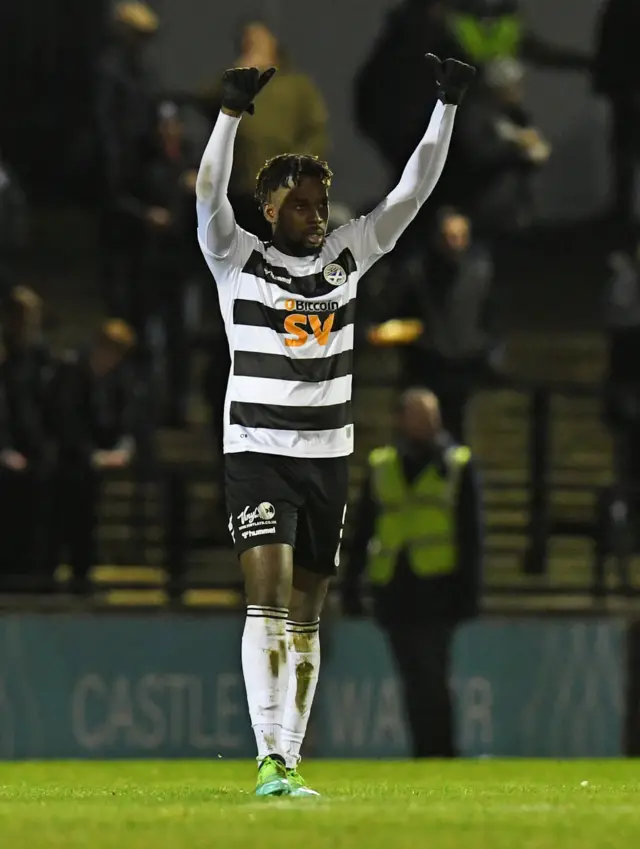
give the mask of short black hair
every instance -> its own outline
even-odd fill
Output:
[[[257,175],[255,194],[256,200],[261,207],[267,202],[271,193],[282,187],[292,188],[299,185],[302,179],[307,177],[319,179],[327,189],[330,187],[333,174],[327,163],[315,156],[303,154],[283,154],[272,158],[266,162]]]

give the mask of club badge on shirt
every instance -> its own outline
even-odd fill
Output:
[[[336,263],[329,263],[323,270],[323,276],[326,282],[335,287],[343,285],[347,279],[347,275],[343,267]]]

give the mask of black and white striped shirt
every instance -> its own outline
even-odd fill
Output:
[[[444,167],[452,133],[456,106],[436,104],[424,137],[408,162],[398,186],[368,215],[353,221],[329,234],[319,253],[302,258],[285,255],[237,226],[227,194],[233,159],[233,144],[240,119],[220,113],[204,154],[196,183],[199,244],[217,285],[231,354],[231,367],[224,412],[224,453],[249,451],[310,458],[345,456],[353,451],[353,419],[351,407],[354,306],[359,278],[385,253],[389,252],[435,187]]]
[[[300,457],[328,457],[349,455],[353,449],[353,421],[351,403],[355,305],[358,280],[381,255],[369,218],[356,219],[328,236],[319,255],[301,258],[286,255],[239,228],[229,254],[219,260],[202,245],[204,255],[217,283],[221,309],[229,342],[232,362],[225,407],[224,453],[252,451]]]

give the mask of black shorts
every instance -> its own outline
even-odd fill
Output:
[[[226,503],[229,516],[229,527],[237,554],[257,546],[278,543],[291,545],[295,550],[295,561],[297,565],[322,575],[334,575],[337,568],[347,504],[348,482],[348,458],[297,458],[252,452],[225,454]]]

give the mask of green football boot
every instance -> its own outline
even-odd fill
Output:
[[[292,797],[319,797],[320,794],[308,787],[302,777],[295,768],[285,770],[290,788],[289,793]]]
[[[287,772],[283,763],[278,760],[268,756],[259,764],[256,788],[256,796],[278,796],[289,795],[291,788],[287,776]]]

